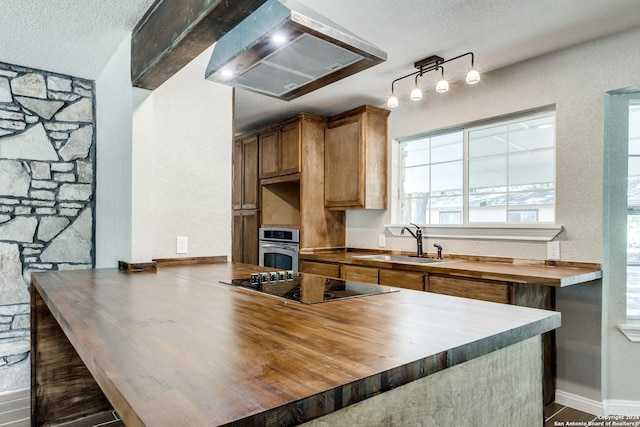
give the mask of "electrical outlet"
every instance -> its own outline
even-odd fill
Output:
[[[560,260],[560,242],[558,241],[547,242],[547,259],[550,260]]]
[[[386,242],[385,241],[385,234],[379,234],[379,237],[378,246],[382,248],[385,247]]]
[[[188,237],[186,236],[177,236],[177,240],[176,251],[177,254],[184,254],[188,253]]]

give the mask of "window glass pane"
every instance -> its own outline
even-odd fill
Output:
[[[405,167],[428,164],[430,160],[429,151],[429,138],[416,140],[408,141],[402,143],[402,156]]]
[[[503,193],[504,194],[485,195],[469,196],[469,222],[506,222],[507,218],[507,212],[506,201],[507,195]]]
[[[493,191],[497,189],[506,187],[507,183],[507,156],[500,156],[498,157],[493,157],[469,160],[469,189],[470,193],[477,191]]]
[[[431,138],[431,154],[433,163],[444,162],[454,160],[458,160],[463,158],[463,131],[441,135]]]
[[[628,207],[640,207],[640,176],[629,176],[628,183],[628,200],[627,198]],[[638,161],[633,163],[640,163],[640,158]],[[629,162],[631,163],[631,158]],[[631,164],[630,168],[631,170]]]
[[[509,152],[537,149],[540,148],[553,147],[555,138],[554,117],[552,116],[545,117],[522,121],[509,125]]]
[[[629,155],[636,155],[640,154],[640,105],[636,105],[632,104],[629,109]]]
[[[463,188],[463,178],[462,161],[454,162],[431,165],[431,193],[462,194]]]
[[[410,223],[423,224],[427,223],[427,213],[429,205],[429,200],[426,193],[422,193],[420,197],[411,198],[405,199],[405,203],[403,205],[403,210],[401,218],[403,223]]]
[[[418,167],[413,167],[405,169],[405,173],[403,183],[403,193],[407,195],[420,192],[428,192],[429,186],[429,174],[430,166],[420,166]]]
[[[438,216],[437,221],[438,224],[462,224],[462,211],[442,211],[438,212]]]
[[[640,103],[631,103],[629,107],[628,144],[629,155],[628,168],[628,190],[627,199],[628,203],[627,228],[627,273],[626,312],[627,316],[640,318],[640,210],[637,210],[640,206]]]
[[[554,151],[551,149],[547,150],[522,152],[509,156],[509,186],[526,184],[543,183],[553,183],[555,179],[555,170]]]
[[[507,152],[508,134],[508,127],[503,125],[472,131],[468,133],[469,157],[477,157],[496,154],[502,154]]]

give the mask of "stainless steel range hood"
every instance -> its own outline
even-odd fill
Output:
[[[211,80],[285,100],[290,100],[370,67],[386,60],[386,53],[293,0],[269,0],[217,41],[205,74],[206,79]]]

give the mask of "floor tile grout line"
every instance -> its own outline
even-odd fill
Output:
[[[561,412],[566,409],[566,406],[563,406],[557,411],[553,414],[547,418],[546,417],[545,422],[549,421],[550,420]]]

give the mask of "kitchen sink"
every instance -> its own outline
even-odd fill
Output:
[[[450,262],[450,260],[442,260],[431,258],[412,256],[399,255],[379,254],[372,254],[368,255],[353,255],[352,258],[379,261],[395,262],[399,263],[420,264],[438,263],[445,262]]]

